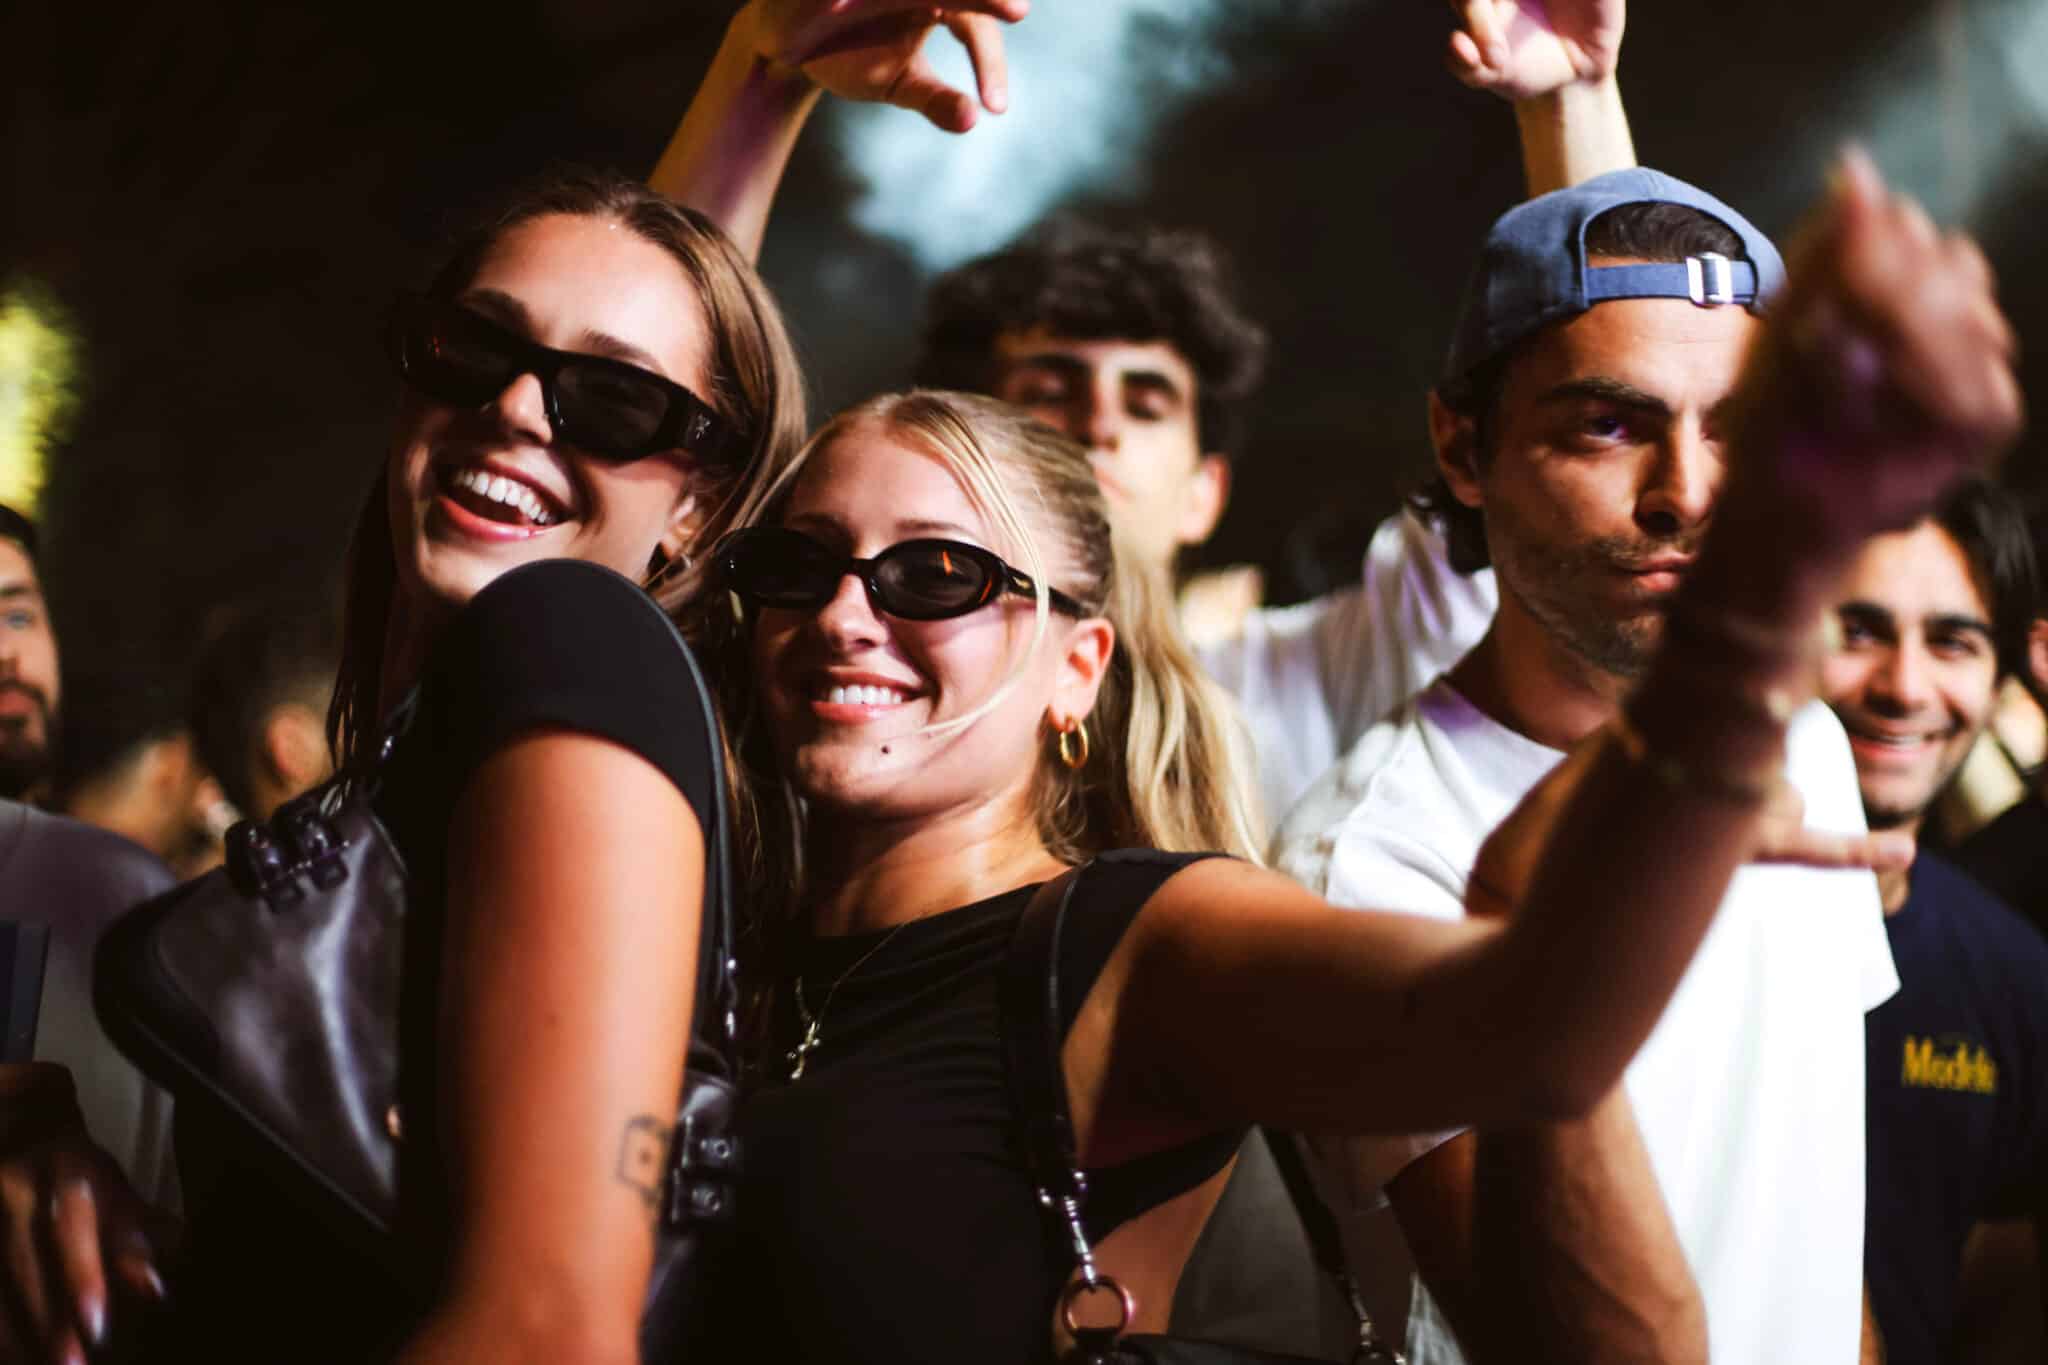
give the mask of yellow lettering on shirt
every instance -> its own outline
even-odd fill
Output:
[[[1902,1082],[1904,1086],[1989,1095],[1997,1093],[1997,1067],[1985,1048],[1972,1046],[1967,1040],[1957,1041],[1949,1052],[1939,1050],[1934,1039],[1908,1035],[1903,1043]]]

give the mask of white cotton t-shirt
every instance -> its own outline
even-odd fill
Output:
[[[1410,511],[1383,521],[1370,541],[1359,585],[1298,605],[1251,612],[1238,635],[1194,650],[1208,674],[1236,697],[1252,732],[1266,816],[1277,822],[1317,778],[1372,725],[1470,650],[1487,630],[1499,599],[1492,569],[1465,576],[1451,567],[1442,532]]]
[[[1866,872],[1751,865],[1738,871],[1711,929],[1658,1024],[1626,1072],[1625,1085],[1662,1191],[1706,1305],[1713,1359],[1734,1362],[1795,1361],[1803,1365],[1854,1365],[1860,1339],[1864,1205],[1864,1014],[1898,989],[1874,877]],[[1491,720],[1441,678],[1365,735],[1286,819],[1276,844],[1276,865],[1337,904],[1461,918],[1465,885],[1483,839],[1563,756]],[[1865,827],[1853,759],[1838,720],[1818,702],[1803,709],[1789,729],[1787,770],[1814,829],[1861,833]],[[1450,1134],[1392,1144],[1375,1140],[1312,1146],[1341,1214],[1371,1202],[1347,1198]],[[1454,1342],[1420,1290],[1407,1339],[1414,1365],[1461,1360]]]

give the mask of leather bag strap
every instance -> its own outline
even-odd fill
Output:
[[[1301,1222],[1317,1266],[1324,1272],[1340,1279],[1348,1279],[1349,1272],[1338,1225],[1316,1187],[1294,1133],[1261,1125],[1283,1184]]]
[[[1357,1352],[1353,1359],[1361,1365],[1385,1362],[1389,1365],[1406,1365],[1402,1353],[1381,1339],[1344,1252],[1338,1223],[1318,1191],[1294,1133],[1261,1125],[1282,1181],[1307,1236],[1313,1258],[1322,1272],[1334,1279],[1344,1293],[1357,1325]]]
[[[1062,1059],[1063,1037],[1059,966],[1062,935],[1073,892],[1086,866],[1063,873],[1034,892],[1016,928],[999,977],[999,1009],[1006,1075],[1027,1161],[1040,1201],[1064,1235],[1079,1274],[1063,1288],[1058,1303],[1059,1316],[1076,1345],[1070,1361],[1107,1361],[1135,1314],[1135,1301],[1121,1285],[1098,1269],[1082,1215],[1089,1189],[1079,1162]],[[1083,1327],[1075,1310],[1090,1297],[1108,1298],[1117,1313],[1113,1325]]]
[[[1059,943],[1066,912],[1080,869],[1073,869],[1040,886],[1033,894],[1017,926],[1004,961],[999,985],[1001,1029],[1007,1081],[1024,1139],[1026,1159],[1042,1193],[1085,1199],[1085,1178],[1080,1174],[1062,1057],[1059,963]]]
[[[738,1076],[738,1020],[739,998],[735,916],[730,847],[732,826],[721,730],[709,687],[698,662],[674,624],[650,599],[649,604],[667,625],[690,670],[694,699],[709,743],[706,761],[712,777],[704,836],[705,880],[698,958],[699,969],[691,1036],[713,1047],[725,1063],[727,1077]]]

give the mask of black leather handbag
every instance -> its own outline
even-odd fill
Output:
[[[1063,1290],[1056,1309],[1074,1344],[1062,1365],[1332,1365],[1327,1361],[1226,1343],[1166,1335],[1126,1333],[1136,1305],[1126,1290],[1097,1266],[1082,1216],[1088,1183],[1079,1165],[1064,1072],[1059,945],[1075,885],[1086,867],[1071,870],[1038,889],[1026,907],[1005,958],[998,992],[1006,1078],[1039,1200],[1053,1222],[1052,1234],[1072,1257],[1078,1272]],[[1285,1185],[1322,1272],[1337,1280],[1357,1320],[1358,1334],[1350,1365],[1403,1365],[1403,1356],[1380,1339],[1346,1263],[1336,1222],[1316,1192],[1291,1134],[1267,1131]],[[1115,1315],[1111,1325],[1082,1325],[1082,1316],[1095,1316],[1091,1303]]]
[[[106,931],[95,958],[94,1005],[109,1036],[140,1068],[171,1090],[180,1104],[204,1104],[256,1139],[274,1174],[301,1187],[339,1234],[386,1265],[406,1266],[394,1229],[397,1210],[399,999],[408,881],[399,853],[370,806],[377,776],[409,717],[402,711],[368,770],[337,779],[287,804],[267,823],[242,822],[229,832],[227,864],[128,913]],[[735,934],[723,757],[713,739],[703,759],[713,775],[696,1001],[686,1073],[659,1191],[656,1258],[640,1327],[643,1359],[676,1359],[695,1324],[694,1284],[714,1245],[729,1236],[740,1155],[733,1131],[737,1094]],[[707,736],[719,734],[709,691],[680,635]]]

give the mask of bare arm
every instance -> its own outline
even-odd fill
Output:
[[[1975,1224],[1965,1242],[1958,1273],[1951,1358],[1961,1365],[1990,1365],[1994,1362],[2040,1362],[2044,1359],[2043,1306],[2043,1271],[2035,1217],[2004,1217]]]
[[[1862,1297],[1861,1330],[1859,1344],[1859,1365],[1884,1365],[1886,1355],[1881,1335],[1876,1323],[1868,1287],[1866,1281]]]
[[[970,0],[941,8],[899,0],[751,0],[735,14],[702,85],[648,180],[656,191],[704,213],[723,228],[750,260],[758,258],[772,206],[794,147],[823,89],[849,99],[887,103],[921,113],[943,130],[965,133],[977,120],[976,100],[940,81],[921,51],[933,28],[943,25],[965,45],[975,68],[981,107],[999,113],[1007,104],[1007,80],[999,24],[1022,17],[1029,0]]]
[[[1513,102],[1520,136],[1528,193],[1533,197],[1638,163],[1616,76],[1625,18],[1624,0],[1452,0],[1461,25],[1451,36],[1447,61],[1453,75],[1472,88],[1491,91]]]
[[[708,216],[722,228],[750,261],[758,258],[772,206],[789,159],[821,92],[799,70],[771,63],[756,50],[751,7],[735,16],[692,103],[648,179],[651,188]]]
[[[1584,1120],[1555,1125],[1482,1131],[1477,1138],[1474,1297],[1487,1308],[1470,1323],[1453,1317],[1461,1335],[1481,1348],[1477,1359],[1508,1361],[1524,1357],[1530,1337],[1540,1344],[1539,1358],[1597,1362],[1705,1362],[1709,1359],[1705,1310],[1624,1092],[1618,1088]]]
[[[1791,276],[1734,395],[1730,471],[1713,528],[1673,610],[1742,631],[1743,639],[1668,640],[1630,704],[1632,738],[1610,737],[1531,795],[1560,802],[1530,883],[1509,924],[1446,924],[1334,909],[1274,874],[1223,861],[1195,865],[1169,880],[1140,914],[1090,995],[1066,1055],[1083,1125],[1108,1097],[1107,1149],[1150,1149],[1192,1128],[1249,1118],[1315,1132],[1398,1132],[1582,1117],[1607,1095],[1662,1010],[1770,812],[1761,792],[1782,761],[1784,717],[1812,690],[1812,641],[1840,571],[1870,533],[1913,521],[1953,479],[2008,443],[2021,418],[2010,331],[1995,306],[1983,257],[1965,239],[1940,237],[1915,207],[1888,194],[1867,162],[1850,161],[1795,253]]]
[[[1639,164],[1617,82],[1611,74],[1589,85],[1571,85],[1551,94],[1515,104],[1515,112],[1523,155],[1527,192],[1532,197],[1574,185],[1612,171]]]
[[[442,996],[445,1125],[455,1203],[456,1249],[443,1301],[401,1358],[410,1365],[475,1360],[554,1362],[635,1361],[640,1307],[651,1262],[655,1194],[680,1087],[692,1006],[704,853],[701,829],[683,796],[654,766],[624,748],[584,735],[543,731],[511,743],[477,769],[452,817],[448,865],[448,921]]]
[[[1708,1359],[1704,1306],[1685,1260],[1626,1099],[1618,1089],[1584,1121],[1529,1130],[1463,1134],[1408,1165],[1385,1189],[1419,1273],[1454,1328],[1468,1359],[1478,1363],[1547,1359],[1601,1362],[1703,1362]]]

